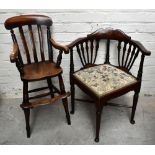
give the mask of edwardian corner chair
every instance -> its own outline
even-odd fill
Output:
[[[71,124],[70,119],[68,108],[68,104],[67,97],[71,94],[65,91],[62,75],[62,68],[60,67],[62,56],[63,51],[67,54],[67,47],[57,44],[51,37],[50,27],[52,26],[52,20],[48,16],[40,15],[20,15],[22,16],[17,16],[10,18],[5,21],[5,29],[10,30],[13,42],[13,50],[10,56],[10,62],[15,63],[20,74],[21,79],[23,83],[23,102],[20,107],[24,110],[26,125],[27,137],[30,137],[30,126],[29,121],[30,113],[30,109],[36,107],[51,104],[61,99],[63,103],[66,114],[68,124]],[[47,87],[43,87],[30,90],[28,90],[28,82],[38,81],[40,80],[47,80]],[[53,85],[51,78],[58,76],[60,89]],[[56,63],[53,59],[53,47],[59,50],[59,52]],[[30,97],[29,98],[29,94],[40,91],[44,91],[49,88],[49,92],[44,93]],[[38,100],[32,100],[32,99],[45,97],[46,96],[50,96],[50,98],[46,98]],[[46,50],[45,45],[47,45],[48,50]],[[16,37],[20,34],[18,38]],[[45,33],[42,31],[45,30]],[[18,42],[21,41],[21,43]]]
[[[106,105],[108,100],[115,98],[124,94],[130,91],[134,91],[135,93],[133,99],[133,103],[131,117],[130,121],[132,125],[135,123],[134,118],[139,94],[141,86],[142,79],[143,65],[145,56],[149,56],[151,53],[145,49],[141,43],[137,41],[131,39],[130,37],[120,30],[114,30],[110,28],[108,29],[100,29],[91,34],[87,35],[87,37],[80,38],[68,45],[70,52],[70,74],[71,96],[71,109],[72,107],[71,113],[74,114],[75,90],[75,84],[95,101],[96,105],[96,136],[95,141],[98,142],[99,140],[99,135],[101,116],[101,112],[104,105]],[[105,59],[104,64],[95,64],[96,60],[100,46],[104,41],[106,46]],[[118,48],[113,48],[114,53],[117,53],[117,65],[112,65],[109,58],[112,51],[111,47],[113,43]],[[139,67],[137,76],[133,76],[131,73],[131,69],[135,61],[139,60]],[[79,57],[82,67],[78,70],[73,70],[75,65],[77,69],[78,64],[74,65],[76,52]],[[140,60],[136,58],[140,55]],[[105,49],[100,49],[103,53],[104,50]],[[79,99],[82,101],[87,101],[83,99]]]

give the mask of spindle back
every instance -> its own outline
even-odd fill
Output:
[[[70,56],[71,61],[70,65],[71,69],[71,75],[74,71],[74,61],[73,54],[76,50],[78,54],[83,67],[80,69],[90,67],[96,65],[96,60],[98,53],[100,45],[103,41],[106,42],[105,60],[104,63],[106,64],[110,64],[110,52],[111,42],[115,42],[117,44],[117,48],[115,52],[117,56],[118,66],[115,66],[129,73],[135,61],[139,54],[141,49],[135,43],[131,38],[122,31],[116,29],[116,30],[109,28],[111,29],[100,29],[88,35],[87,36],[87,37],[80,38],[76,40],[70,44],[68,46],[70,50],[70,52],[71,58]],[[102,48],[102,52],[104,52],[103,50]],[[144,57],[143,53],[142,56]]]
[[[25,63],[29,64],[33,62],[37,63],[37,62],[41,61],[45,61],[45,52],[44,41],[43,28],[44,26],[47,30],[47,38],[48,52],[49,60],[53,62],[53,53],[51,45],[49,39],[50,41],[51,37],[50,26],[52,26],[52,20],[48,16],[40,15],[20,15],[22,16],[17,16],[10,18],[5,21],[5,28],[9,30],[10,30],[12,36],[13,42],[14,42],[18,45],[19,51],[18,57],[22,65],[23,63],[23,56],[21,53],[21,49],[19,46],[17,37],[16,37],[14,29],[17,29],[20,34],[20,38],[23,46],[23,49],[25,53],[27,62]],[[37,42],[37,40],[35,37],[35,30],[37,29],[38,37],[39,43]],[[30,46],[28,43],[28,37],[30,40]],[[38,44],[40,45],[39,46],[39,52],[37,49]],[[32,55],[30,54],[33,53]],[[39,59],[40,56],[40,61]]]

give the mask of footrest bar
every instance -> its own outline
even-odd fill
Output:
[[[70,92],[67,92],[67,93],[60,95],[54,96],[53,98],[41,100],[42,101],[37,101],[26,103],[24,103],[20,105],[22,109],[23,108],[32,108],[45,105],[52,104],[55,102],[59,100],[70,96]]]
[[[29,100],[37,98],[39,98],[47,96],[51,94],[50,92],[46,92],[48,93],[40,94],[35,96],[29,97]]]

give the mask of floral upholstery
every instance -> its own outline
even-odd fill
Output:
[[[137,82],[137,81],[134,77],[119,69],[113,66],[106,64],[102,64],[104,65],[100,65],[92,67],[78,71],[74,73],[74,77],[77,79],[93,91],[96,95],[100,97],[117,90],[128,86]]]

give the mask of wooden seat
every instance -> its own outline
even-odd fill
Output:
[[[71,95],[71,106],[72,108],[71,113],[74,114],[75,107],[75,84],[88,95],[90,96],[95,103],[96,109],[96,134],[95,141],[99,143],[99,136],[101,117],[101,113],[103,108],[109,100],[122,95],[130,91],[134,91],[135,92],[134,96],[133,101],[132,111],[130,121],[133,125],[135,123],[134,118],[137,104],[138,100],[138,95],[140,91],[142,79],[143,67],[144,60],[145,56],[150,56],[151,52],[146,50],[140,42],[133,40],[121,30],[107,29],[100,29],[86,36],[87,37],[80,38],[67,45],[70,51],[70,73]],[[132,75],[131,69],[136,60],[139,65],[138,73],[136,75]],[[98,55],[102,58],[101,54],[105,55],[104,64],[98,64],[97,61]],[[111,64],[110,58],[110,54],[116,56],[115,64]],[[81,62],[82,67],[78,70],[77,66],[80,66],[75,62]],[[80,61],[79,61],[75,60],[78,55]],[[76,99],[82,101],[88,101],[83,99]],[[100,47],[107,47],[103,49]],[[103,53],[98,54],[99,51]],[[106,46],[101,46],[101,44],[105,45]],[[74,66],[76,66],[76,71]]]
[[[67,98],[71,93],[66,93],[65,88],[63,81],[62,74],[62,68],[60,67],[62,56],[63,50],[65,54],[68,52],[68,48],[55,42],[51,37],[50,29],[52,25],[52,20],[48,16],[40,15],[20,15],[22,16],[17,16],[9,18],[5,22],[5,29],[10,30],[13,42],[13,50],[10,56],[10,61],[16,64],[17,68],[20,73],[21,79],[23,83],[23,102],[20,107],[24,110],[26,125],[27,137],[30,137],[30,133],[31,134],[29,121],[30,117],[30,109],[33,108],[49,104],[52,104],[61,99],[63,103],[64,108],[66,115],[67,122],[70,126],[70,117],[68,109],[68,102]],[[30,90],[28,88],[28,83],[32,81],[37,81],[39,80],[47,80],[47,86]],[[57,76],[59,83],[59,90],[52,82],[52,78]],[[56,62],[53,59],[53,47],[59,51]],[[49,88],[49,92],[43,93],[38,94],[33,96],[29,96],[29,94],[42,91]],[[46,96],[50,96],[50,98],[38,99],[35,98],[42,98]],[[45,43],[47,44],[48,50],[45,47]],[[18,43],[20,38],[22,44]],[[18,33],[21,35],[16,35],[15,32]],[[14,31],[15,28],[18,31]],[[45,31],[45,36],[44,33],[44,29]],[[38,37],[39,43],[37,40]],[[45,56],[48,55],[48,58]]]
[[[52,63],[48,61],[44,62],[40,62],[38,63],[26,64],[23,68],[24,72],[25,73],[21,76],[22,80],[26,80],[30,81],[35,80],[39,80],[49,77],[53,77],[57,76],[62,73],[62,69],[61,67],[57,68],[55,63]]]

